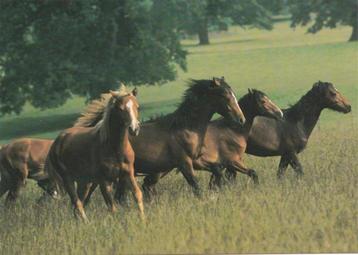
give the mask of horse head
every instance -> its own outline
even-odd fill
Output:
[[[339,112],[348,113],[351,111],[351,106],[348,102],[346,98],[338,91],[332,83],[328,82],[324,82],[318,81],[318,82],[314,84],[312,90],[316,91],[317,94],[320,99],[322,106],[322,107],[334,110]]]
[[[282,119],[283,117],[283,113],[281,109],[275,104],[271,100],[264,92],[254,89],[248,89],[249,95],[252,99],[250,99],[254,102],[252,106],[253,109],[256,110],[256,115],[264,116],[277,119]]]
[[[137,87],[130,92],[124,95],[121,94],[120,91],[109,91],[112,96],[114,100],[113,102],[119,113],[126,126],[128,126],[130,134],[136,136],[139,134],[140,127],[139,114],[139,105],[136,97],[138,93]]]

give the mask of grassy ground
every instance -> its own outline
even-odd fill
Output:
[[[358,113],[358,43],[346,43],[351,28],[343,27],[333,30],[325,30],[315,35],[306,35],[304,29],[290,30],[287,23],[279,23],[273,31],[245,30],[234,28],[226,33],[212,34],[212,44],[208,46],[195,46],[196,40],[183,41],[189,52],[187,73],[179,72],[178,80],[162,86],[140,88],[140,99],[143,118],[173,110],[184,88],[184,81],[189,78],[205,78],[224,75],[239,96],[245,94],[248,87],[262,89],[276,102],[283,107],[298,100],[317,80],[330,81],[351,101],[353,109],[352,114],[344,115],[328,111],[324,111],[305,151],[300,155],[306,174],[301,181],[296,181],[290,168],[284,181],[278,182],[275,177],[279,158],[268,158],[246,157],[246,164],[257,170],[261,183],[256,189],[245,176],[239,176],[237,182],[219,192],[207,191],[208,173],[199,173],[200,182],[205,191],[202,199],[194,198],[183,178],[173,172],[158,185],[160,192],[156,203],[146,206],[148,221],[146,225],[141,224],[135,208],[123,208],[115,215],[108,215],[100,194],[96,193],[87,211],[91,223],[83,226],[74,220],[67,199],[58,203],[54,202],[40,206],[34,202],[42,194],[30,181],[14,208],[7,210],[0,206],[0,254],[71,254],[84,253],[88,254],[147,253],[215,253],[243,252],[247,253],[268,252],[358,252],[358,194],[357,190],[358,176]],[[38,111],[28,106],[21,116],[11,116],[0,119],[0,144],[20,136],[44,137],[53,138],[59,130],[70,126],[83,107],[83,100],[75,97],[62,107],[54,110]]]

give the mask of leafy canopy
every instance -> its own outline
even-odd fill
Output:
[[[2,0],[0,4],[0,113],[19,113],[27,101],[36,107],[43,108],[56,107],[64,103],[73,94],[94,98],[104,91],[118,86],[118,81],[135,84],[155,84],[175,79],[177,65],[186,70],[186,52],[181,48],[178,36],[175,30],[176,22],[174,17],[166,10],[173,7],[171,1],[151,0],[43,0],[30,0],[24,1]]]
[[[294,27],[298,25],[302,25],[303,26],[307,25],[311,22],[314,22],[308,27],[308,32],[315,33],[322,29],[323,27],[334,28],[339,24],[352,26],[353,28],[352,35],[350,40],[358,40],[358,0],[307,0],[303,1],[299,0],[289,0],[289,4],[292,15],[292,21],[291,26]]]

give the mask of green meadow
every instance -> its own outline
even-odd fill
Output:
[[[177,80],[160,86],[143,86],[139,88],[139,100],[141,104],[141,119],[172,112],[179,102],[187,80],[191,78],[209,78],[222,75],[234,89],[238,97],[245,94],[248,88],[260,89],[282,108],[294,103],[318,80],[332,82],[352,104],[352,112],[346,115],[325,110],[309,141],[307,149],[299,155],[306,175],[298,181],[289,168],[283,181],[277,181],[276,174],[279,158],[260,158],[247,155],[244,163],[257,171],[261,184],[256,188],[247,176],[239,175],[236,182],[218,191],[208,190],[209,173],[198,172],[199,180],[204,192],[203,197],[199,199],[193,196],[184,178],[174,170],[158,184],[159,194],[153,204],[146,204],[147,223],[142,224],[133,201],[128,208],[119,208],[118,213],[112,215],[108,213],[100,193],[96,192],[86,212],[91,223],[84,225],[74,219],[68,198],[43,204],[35,203],[42,193],[30,179],[16,204],[10,209],[3,208],[4,197],[0,202],[0,254],[70,254],[209,253],[225,253],[340,252],[358,252],[358,43],[347,43],[352,28],[342,27],[332,30],[325,29],[315,35],[307,34],[305,28],[290,29],[288,22],[276,23],[274,30],[270,31],[232,27],[229,31],[211,34],[211,45],[198,47],[196,38],[184,40],[183,44],[188,51],[188,72],[179,71]],[[0,117],[0,145],[18,137],[55,138],[59,131],[71,126],[85,106],[84,98],[74,97],[60,108],[40,111],[28,105],[21,115]]]

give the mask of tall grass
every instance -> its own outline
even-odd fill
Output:
[[[283,181],[276,180],[276,172],[279,158],[262,158],[246,156],[244,163],[257,170],[261,183],[256,188],[247,176],[239,175],[235,183],[227,186],[218,192],[207,190],[209,175],[204,172],[198,173],[200,184],[204,191],[202,199],[194,197],[183,177],[175,172],[171,173],[158,184],[159,194],[154,203],[146,205],[147,223],[142,223],[133,201],[128,208],[121,208],[114,216],[108,213],[100,193],[96,192],[87,210],[91,222],[85,226],[73,218],[68,199],[40,204],[35,203],[41,192],[30,180],[22,193],[19,200],[12,208],[6,209],[0,200],[0,254],[60,254],[191,253],[326,252],[358,252],[358,134],[358,104],[357,43],[345,43],[350,28],[341,27],[335,30],[325,30],[314,36],[305,34],[303,30],[291,31],[286,23],[280,23],[275,31],[265,32],[254,30],[243,31],[234,27],[229,33],[214,34],[212,46],[195,46],[192,41],[184,41],[189,52],[189,73],[180,73],[178,81],[159,87],[140,88],[140,100],[143,104],[143,117],[173,110],[184,88],[182,81],[190,77],[208,78],[214,75],[224,75],[240,96],[245,93],[248,87],[261,89],[283,107],[298,100],[317,80],[332,81],[342,93],[348,97],[352,104],[352,113],[345,115],[329,111],[324,111],[306,149],[300,156],[305,172],[303,179],[297,180],[289,168]],[[40,112],[29,107],[18,117],[10,116],[0,120],[0,135],[3,142],[18,136],[54,137],[59,129],[71,124],[83,107],[83,99],[75,98],[59,109]]]

